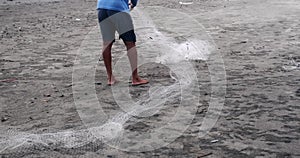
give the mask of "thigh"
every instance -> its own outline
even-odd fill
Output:
[[[115,34],[116,28],[114,24],[110,21],[109,17],[108,10],[104,9],[99,9],[98,12],[98,20],[100,27],[102,37],[104,42],[110,42],[115,40]]]
[[[132,19],[129,13],[123,12],[109,11],[110,18],[109,18],[110,20],[114,25],[119,34],[121,39],[124,41],[136,42],[136,36],[134,32],[134,28]]]
[[[110,15],[110,20],[114,25],[119,34],[121,35],[129,31],[134,30],[133,22],[131,17],[129,13],[123,12],[112,11],[108,11],[109,17]]]

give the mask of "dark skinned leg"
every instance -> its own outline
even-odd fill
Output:
[[[114,42],[104,42],[103,45],[103,50],[102,54],[103,58],[107,73],[108,80],[107,84],[109,85],[113,85],[116,81],[112,73],[112,61],[111,50],[113,43]]]
[[[138,62],[137,55],[137,51],[136,47],[135,42],[129,42],[125,41],[124,43],[125,43],[127,49],[127,53],[130,63],[132,70],[132,85],[136,85],[147,84],[148,82],[148,80],[142,79],[139,77],[137,68]]]

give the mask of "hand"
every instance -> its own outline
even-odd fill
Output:
[[[128,3],[130,11],[134,10],[133,9],[133,4],[130,2]]]

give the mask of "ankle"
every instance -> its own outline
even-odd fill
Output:
[[[107,79],[110,81],[114,80],[115,79],[114,76],[109,76]]]

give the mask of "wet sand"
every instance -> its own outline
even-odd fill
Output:
[[[186,13],[194,18],[205,27],[207,32],[211,36],[223,57],[227,78],[227,88],[224,106],[218,121],[212,130],[204,137],[198,137],[198,130],[207,111],[211,89],[210,75],[206,61],[193,61],[198,70],[200,102],[196,115],[189,127],[183,134],[168,146],[149,152],[133,153],[114,149],[99,140],[91,141],[78,148],[65,148],[60,143],[46,146],[39,144],[7,150],[0,153],[1,157],[300,157],[300,131],[299,126],[300,111],[299,107],[300,87],[299,68],[287,71],[283,66],[292,66],[291,59],[300,62],[299,52],[300,44],[300,22],[298,16],[300,12],[300,2],[295,0],[255,1],[238,0],[230,1],[217,0],[213,1],[194,1],[193,5],[182,5],[174,1],[141,1],[142,6],[160,6]],[[1,34],[0,39],[1,44],[0,51],[0,104],[1,130],[6,131],[18,131],[1,135],[1,144],[9,135],[15,135],[19,132],[40,134],[47,133],[55,133],[71,130],[84,130],[85,126],[78,113],[74,101],[72,87],[72,77],[74,62],[82,43],[90,31],[98,26],[94,1],[62,1],[18,1],[0,1]],[[138,99],[141,94],[146,94],[151,86],[160,85],[168,86],[174,83],[167,67],[160,64],[145,64],[140,69],[142,77],[151,79],[151,84],[135,88],[130,87],[131,98]],[[115,114],[120,110],[112,95],[112,88],[106,85],[106,78],[104,66],[100,57],[100,61],[96,66],[95,86],[98,99],[102,104],[105,112],[110,116]],[[162,117],[171,113],[177,108],[176,102],[170,103],[172,107],[164,108],[159,115],[141,119],[138,123],[132,120],[127,122],[124,127],[127,131],[147,133],[160,125]],[[126,51],[121,42],[117,41],[114,47],[114,62]],[[101,40],[98,45],[94,43],[93,51],[101,53]],[[158,21],[167,17],[156,17]],[[142,43],[138,43],[138,47],[142,47]]]

